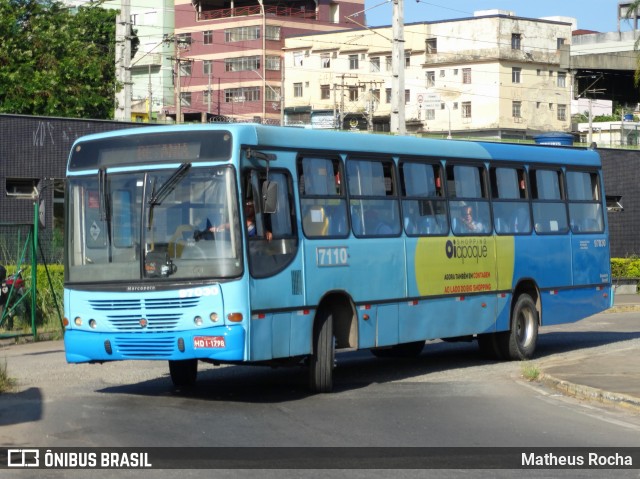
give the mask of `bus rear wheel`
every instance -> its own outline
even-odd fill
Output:
[[[189,387],[195,384],[197,376],[197,359],[190,359],[188,360],[170,360],[169,365],[170,377],[175,387]]]
[[[313,340],[313,352],[309,359],[309,386],[311,391],[317,393],[324,393],[331,392],[333,385],[333,372],[335,357],[335,344],[333,332],[333,320],[332,315],[321,311],[314,325]]]
[[[501,354],[505,359],[516,360],[523,360],[530,359],[535,351],[538,334],[538,313],[534,300],[527,294],[521,294],[514,305],[511,317],[511,327],[509,331],[502,333],[498,333],[497,339]]]

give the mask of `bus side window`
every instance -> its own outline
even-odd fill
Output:
[[[530,212],[528,200],[528,194],[525,169],[521,168],[509,167],[491,167],[490,174],[493,202],[493,214],[496,234],[528,234],[531,230]]]
[[[253,208],[255,216],[255,233],[252,233],[247,219],[250,209],[245,209],[245,220],[246,241],[249,247],[250,269],[252,276],[259,278],[270,276],[283,270],[293,259],[297,251],[297,238],[295,224],[294,210],[292,202],[293,195],[292,182],[288,172],[282,170],[270,169],[268,181],[277,184],[277,206],[274,213],[264,213],[261,209],[261,197],[262,187],[266,179],[264,172],[260,170],[250,170],[250,182],[245,183],[245,191],[243,197]]]
[[[304,157],[298,159],[298,175],[303,232],[308,238],[329,236],[344,237],[348,236],[347,225],[346,202],[344,188],[341,182],[341,164],[339,160],[319,157]]]
[[[485,168],[481,166],[461,165],[447,165],[447,175],[448,191],[452,230],[455,235],[467,235],[488,234],[492,231],[487,182]]]
[[[398,236],[401,231],[401,225],[397,198],[394,165],[392,161],[348,159],[347,164],[347,177],[350,196],[350,208],[352,227],[355,235],[364,237],[373,236]]]
[[[532,204],[535,229],[537,233],[561,234],[568,232],[568,225],[566,205],[564,200],[565,196],[563,187],[562,176],[562,171],[549,169],[532,169],[530,176],[532,191]]]
[[[442,167],[438,164],[433,164],[409,162],[405,162],[400,165],[403,198],[402,202],[403,210],[403,222],[406,233],[410,236],[433,235],[447,234],[449,228],[446,215],[446,200],[442,197]]]
[[[566,175],[569,204],[569,211],[571,228],[574,233],[600,233],[604,231],[604,222],[598,174],[594,172],[576,171],[567,171]]]

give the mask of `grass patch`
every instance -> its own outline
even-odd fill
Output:
[[[6,392],[12,389],[15,383],[14,379],[8,376],[6,360],[0,364],[0,393]]]
[[[535,365],[527,361],[523,361],[521,367],[522,377],[528,381],[532,382],[538,380],[540,376],[540,372],[539,368]]]

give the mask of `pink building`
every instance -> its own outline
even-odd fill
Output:
[[[364,10],[364,0],[175,0],[175,7],[175,73],[176,92],[181,98],[179,108],[167,108],[167,116],[175,118],[178,112],[183,121],[252,121],[280,125],[282,104],[281,91],[284,40],[287,36],[322,33],[355,28],[360,28],[358,24],[348,21],[347,17]],[[364,23],[364,14],[356,16],[358,22]]]

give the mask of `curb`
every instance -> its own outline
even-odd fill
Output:
[[[539,381],[546,385],[555,389],[567,396],[585,400],[593,401],[612,406],[624,408],[626,410],[632,410],[636,412],[640,412],[640,399],[635,397],[619,393],[611,392],[588,386],[576,384],[557,378],[546,373],[542,372]]]
[[[640,304],[630,304],[626,305],[620,305],[614,306],[602,312],[605,313],[614,313],[629,312],[640,311]]]

